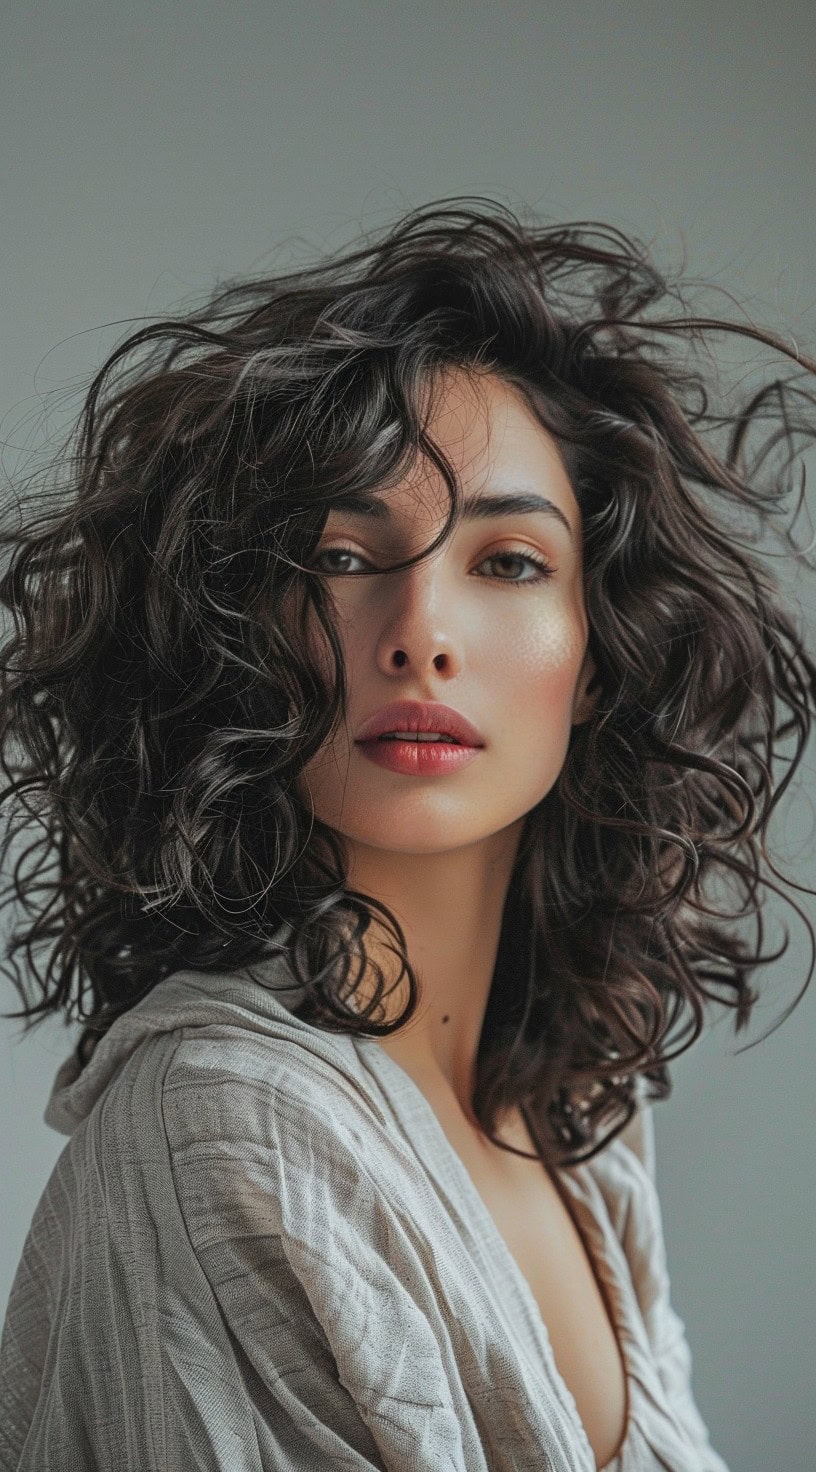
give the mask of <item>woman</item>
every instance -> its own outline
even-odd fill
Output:
[[[795,457],[812,430],[811,360],[761,328],[693,313],[641,245],[607,226],[527,223],[491,202],[439,201],[354,252],[286,276],[228,286],[199,310],[133,334],[92,383],[51,515],[4,537],[14,551],[0,590],[16,626],[4,651],[2,700],[7,799],[35,791],[58,876],[38,883],[34,921],[8,943],[40,980],[37,1003],[15,975],[27,1026],[55,1010],[86,1024],[55,1082],[45,1120],[70,1137],[38,1205],[13,1287],[0,1350],[3,1468],[443,1469],[723,1472],[693,1398],[685,1327],[671,1306],[654,1166],[650,1102],[669,1096],[667,1036],[681,1017],[696,1041],[710,1001],[734,1007],[739,1030],[758,999],[748,977],[766,957],[735,930],[763,883],[767,820],[801,759],[816,699],[816,670],[761,558],[727,516],[734,508],[768,526],[790,490]],[[717,403],[707,337],[730,330],[799,365],[730,407]],[[791,731],[797,740],[784,779],[774,784],[772,760]],[[36,879],[15,868],[13,891],[31,901]],[[715,886],[726,875],[743,903],[732,910]],[[56,939],[43,977],[32,950]]]

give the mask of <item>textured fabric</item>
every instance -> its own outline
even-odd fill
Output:
[[[192,1468],[244,1472],[392,1469],[396,1472],[592,1472],[596,1464],[573,1398],[557,1370],[544,1323],[528,1284],[427,1100],[405,1071],[375,1041],[330,1034],[291,1015],[297,992],[281,956],[248,970],[216,975],[184,971],[167,978],[110,1029],[78,1078],[71,1058],[58,1071],[45,1120],[70,1137],[38,1203],[12,1288],[0,1345],[0,1467],[7,1472],[185,1472]],[[727,1472],[695,1408],[684,1325],[671,1307],[647,1108],[593,1161],[560,1172],[597,1271],[608,1287],[628,1372],[630,1415],[622,1451],[604,1472]]]

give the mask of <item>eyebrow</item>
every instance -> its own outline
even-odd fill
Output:
[[[523,492],[469,497],[464,499],[462,504],[463,520],[474,521],[501,516],[539,513],[558,520],[572,538],[573,534],[569,521],[561,509],[549,499],[536,493]],[[350,492],[331,502],[330,511],[340,511],[381,521],[393,521],[393,510],[379,497],[362,493]]]

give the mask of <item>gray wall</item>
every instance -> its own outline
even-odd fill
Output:
[[[690,271],[731,286],[761,321],[782,321],[813,350],[815,342],[813,254],[814,132],[811,7],[805,2],[655,4],[522,3],[510,0],[408,0],[404,3],[277,3],[137,5],[44,1],[8,9],[3,23],[2,108],[3,353],[0,362],[0,423],[6,469],[42,436],[40,393],[75,390],[124,329],[106,324],[165,310],[221,277],[309,258],[440,194],[477,193],[534,206],[550,217],[605,219],[650,238],[674,260],[685,245]],[[729,1014],[674,1069],[675,1095],[656,1110],[659,1179],[676,1307],[688,1323],[699,1403],[718,1450],[738,1472],[810,1470],[816,1430],[813,1401],[814,1102],[810,1071],[816,1032],[813,990],[779,1032],[738,1057]],[[0,1265],[0,1299],[4,1304],[34,1206],[64,1141],[40,1121],[53,1074],[74,1036],[56,1026],[17,1044],[18,1025],[4,1022],[3,1198],[9,1209]],[[768,1028],[802,982],[809,956],[796,923],[789,953],[768,971],[766,1000],[750,1036]],[[812,832],[797,837],[800,879],[816,885]],[[48,430],[61,427],[59,403],[52,402]],[[17,1005],[9,987],[1,1006]]]

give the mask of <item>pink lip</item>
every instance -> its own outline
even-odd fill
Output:
[[[357,734],[356,741],[360,743],[373,741],[386,733],[403,731],[412,732],[436,732],[453,737],[460,747],[478,749],[485,745],[480,733],[472,723],[459,712],[439,702],[423,702],[403,700],[390,703],[383,707],[365,722]],[[401,747],[403,743],[385,743]],[[425,748],[433,744],[417,743]],[[448,743],[435,743],[440,747]]]
[[[467,765],[478,755],[481,748],[445,742],[430,743],[405,740],[383,741],[376,738],[357,743],[364,755],[376,764],[399,774],[413,776],[430,776],[451,773]]]

